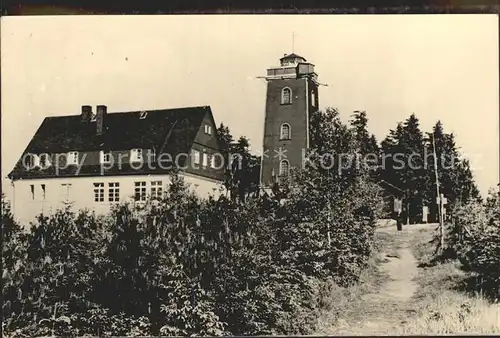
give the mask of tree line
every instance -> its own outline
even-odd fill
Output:
[[[239,335],[308,334],[313,332],[324,295],[334,286],[345,287],[357,282],[373,251],[376,221],[383,213],[382,190],[377,182],[383,177],[409,191],[414,188],[419,196],[432,196],[424,183],[430,173],[395,173],[396,181],[378,166],[374,169],[361,164],[358,154],[377,153],[377,160],[386,151],[418,149],[418,125],[414,116],[398,129],[402,132],[390,137],[379,147],[374,136],[368,132],[366,112],[356,112],[348,124],[341,122],[338,110],[330,108],[311,114],[310,164],[276,183],[271,194],[261,192],[259,185],[260,159],[249,152],[249,140],[243,137],[234,140],[227,126],[221,125],[219,131],[226,154],[238,153],[244,164],[228,169],[224,185],[230,193],[206,199],[198,198],[177,173],[172,173],[172,181],[162,200],[150,201],[143,206],[122,203],[103,216],[96,216],[89,210],[60,210],[50,215],[41,215],[28,227],[17,224],[7,210],[2,210],[2,260],[3,334],[10,336],[59,335]],[[345,166],[338,160],[333,168],[320,165],[324,154],[340,154],[353,165]],[[450,184],[450,192],[464,200],[475,192],[460,187],[450,178],[442,184]]]
[[[429,206],[429,222],[438,222],[438,209],[436,187],[435,158],[437,168],[440,192],[446,197],[450,206],[457,202],[480,201],[481,197],[472,173],[470,160],[462,153],[456,143],[454,134],[445,132],[442,121],[437,121],[431,131],[425,132],[421,130],[419,121],[415,114],[411,114],[406,120],[398,123],[379,144],[376,138],[368,129],[368,119],[366,111],[354,111],[347,127],[333,117],[340,113],[335,109],[329,108],[324,112],[310,115],[311,125],[321,124],[321,128],[311,128],[310,135],[311,150],[325,153],[328,147],[326,136],[330,132],[329,139],[348,146],[333,150],[347,153],[350,145],[348,129],[354,133],[358,146],[357,153],[367,160],[371,154],[372,164],[369,176],[376,182],[384,181],[401,190],[404,209],[402,217],[412,223],[422,222],[422,206]],[[234,140],[228,127],[221,124],[218,132],[222,137],[223,149],[227,152],[240,155],[244,159],[242,166],[226,173],[226,186],[234,199],[243,200],[258,193],[259,189],[260,158],[249,153],[249,140],[244,137]],[[342,125],[346,130],[335,129],[335,138],[329,128]],[[387,203],[385,210],[388,217],[393,206]],[[352,161],[351,166],[356,166]]]

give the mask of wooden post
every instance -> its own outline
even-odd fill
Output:
[[[406,225],[409,225],[410,223],[410,215],[409,206],[410,204],[408,199],[406,202]]]
[[[437,251],[441,252],[444,248],[444,232],[443,227],[444,229],[443,223],[444,223],[442,210],[443,206],[442,205],[442,201],[443,199],[441,194],[440,193],[439,184],[438,171],[437,160],[437,156],[435,142],[434,131],[432,134],[433,153],[434,157],[434,168],[435,174],[436,190],[436,194],[438,201],[439,227],[439,232],[440,246]]]

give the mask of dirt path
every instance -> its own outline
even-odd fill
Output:
[[[402,232],[397,232],[395,227],[385,227],[377,230],[389,234],[392,239],[389,245],[382,254],[385,258],[380,267],[381,271],[388,276],[388,281],[381,285],[377,291],[365,295],[341,315],[337,322],[323,328],[317,333],[327,335],[375,335],[394,334],[414,311],[411,304],[411,299],[418,287],[417,283],[412,280],[418,272],[417,262],[409,247],[409,242],[414,232],[423,227],[429,227],[429,225],[413,225],[404,228]]]

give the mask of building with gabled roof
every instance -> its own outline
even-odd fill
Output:
[[[80,114],[76,115],[47,117],[43,121],[13,169],[8,176],[11,180],[13,187],[12,209],[15,217],[22,222],[32,221],[37,214],[51,212],[71,202],[75,208],[88,208],[97,212],[107,212],[112,204],[129,200],[141,202],[149,198],[160,198],[167,188],[172,170],[178,171],[199,195],[218,194],[222,186],[225,165],[215,122],[209,106],[157,110],[108,113],[106,105],[98,105],[95,114],[90,106],[82,106]]]

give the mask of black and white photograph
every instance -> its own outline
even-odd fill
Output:
[[[412,15],[60,15],[6,16],[1,18],[2,311],[2,337],[179,336],[331,336],[500,334],[500,223],[499,16],[494,14]]]

